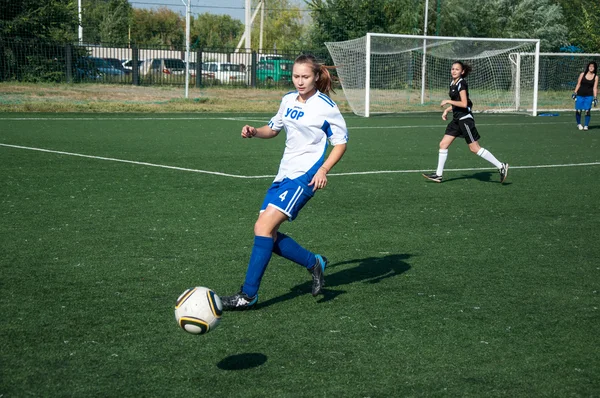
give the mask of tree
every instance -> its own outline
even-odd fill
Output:
[[[274,50],[283,51],[295,50],[306,46],[306,40],[304,39],[306,27],[303,23],[303,17],[300,9],[296,6],[291,5],[290,0],[266,0],[265,15],[265,20],[263,30],[263,51],[270,52]],[[260,40],[260,15],[257,15],[253,26],[252,35],[252,41],[251,45],[253,49],[259,50]],[[256,5],[259,2],[255,1]]]
[[[567,26],[569,27],[568,40],[570,44],[580,48],[585,52],[592,53],[596,53],[600,52],[600,3],[596,0],[558,0],[563,10]]]
[[[190,36],[191,43],[194,48],[234,48],[242,35],[244,30],[242,22],[234,19],[227,15],[216,15],[208,13],[204,13],[193,19],[191,23]]]
[[[176,48],[180,48],[184,47],[185,39],[185,21],[183,17],[165,7],[162,7],[157,10],[137,9],[133,9],[133,20],[131,30],[132,41],[138,45],[159,46],[168,46]]]
[[[129,31],[129,27],[131,23],[133,11],[131,6],[127,0],[86,0],[83,4],[83,39],[85,43],[99,43],[124,44],[128,42]]]
[[[23,0],[19,1],[7,0],[0,0],[0,37],[9,38],[33,38],[40,41],[47,41],[64,43],[74,41],[77,37],[78,18],[77,9],[77,4],[71,0]]]

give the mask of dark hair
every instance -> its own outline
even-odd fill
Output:
[[[316,57],[310,54],[302,54],[296,58],[294,64],[308,64],[311,68],[317,79],[315,82],[315,86],[319,91],[324,93],[328,96],[330,92],[333,92],[332,85],[332,81],[331,76],[328,69],[325,65],[318,63]]]
[[[588,63],[584,72],[585,73],[589,72],[589,68],[591,64],[592,65],[594,66],[594,74],[598,74],[597,65],[598,64],[594,61],[592,61]]]
[[[462,67],[461,68],[463,71],[461,75],[465,79],[472,70],[472,68],[470,65],[466,64],[461,61],[454,61],[451,65],[458,64]]]

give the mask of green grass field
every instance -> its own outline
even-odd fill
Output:
[[[457,140],[451,148],[442,185],[425,180],[419,173],[433,171],[437,162],[437,146],[445,127],[439,113],[363,118],[347,115],[350,138],[347,154],[330,175],[328,187],[313,198],[294,223],[286,223],[281,229],[306,247],[329,258],[325,295],[316,299],[310,295],[310,275],[301,267],[274,256],[264,277],[256,310],[224,314],[220,326],[206,336],[193,336],[179,329],[172,314],[176,298],[189,286],[208,286],[221,295],[236,293],[244,277],[259,206],[276,170],[283,150],[284,134],[272,140],[241,140],[239,131],[245,123],[263,125],[271,115],[239,114],[108,115],[0,113],[1,207],[0,397],[189,397],[587,397],[600,395],[600,183],[600,117],[594,115],[590,131],[577,131],[571,111],[558,117],[532,117],[517,115],[476,115],[482,145],[511,166],[506,184],[499,184],[497,171]]]

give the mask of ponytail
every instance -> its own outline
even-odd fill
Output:
[[[463,71],[461,75],[461,77],[466,78],[471,71],[472,71],[472,67],[470,65],[466,64],[461,61],[456,61],[452,63],[455,64],[459,64],[461,67]]]

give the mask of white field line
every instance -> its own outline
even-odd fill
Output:
[[[5,147],[28,150],[71,156],[133,164],[145,166],[162,168],[174,170],[214,175],[228,177],[244,179],[251,179],[274,178],[274,175],[266,175],[248,176],[188,168],[128,160],[97,156],[51,150],[47,149],[22,146],[0,143],[0,146]],[[378,174],[407,173],[417,173],[430,172],[432,169],[412,170],[381,170],[357,172],[337,173],[327,174],[329,176],[373,175]],[[512,169],[527,169],[546,168],[569,167],[594,166],[600,165],[600,162],[589,162],[585,163],[554,164],[542,165],[509,166]],[[470,168],[446,169],[446,171],[476,171],[495,170],[489,167],[487,168]]]

